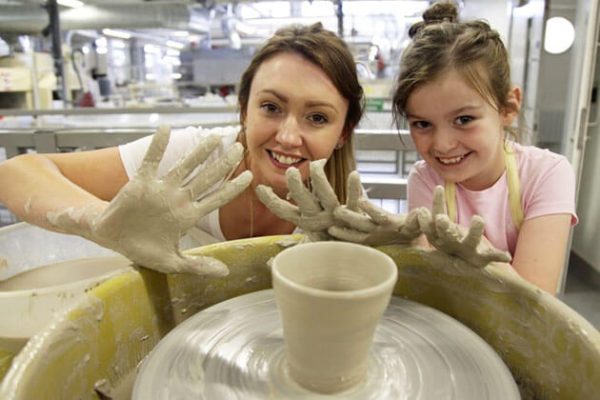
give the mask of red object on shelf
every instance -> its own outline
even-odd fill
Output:
[[[83,94],[79,100],[78,100],[76,105],[79,107],[95,107],[95,102],[93,96],[91,92],[88,91],[84,93]]]

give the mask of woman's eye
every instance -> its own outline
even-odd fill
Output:
[[[269,113],[275,113],[279,111],[279,109],[275,104],[271,103],[264,103],[262,104],[261,104],[260,108]]]
[[[308,119],[317,124],[324,124],[328,122],[328,118],[325,116],[321,114],[314,114],[309,117],[310,118]]]
[[[465,125],[469,123],[474,120],[474,118],[470,116],[461,116],[457,118],[456,118],[455,122],[456,120],[457,125]]]

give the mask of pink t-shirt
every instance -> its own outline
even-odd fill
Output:
[[[517,159],[521,192],[521,204],[525,220],[549,214],[572,214],[572,226],[578,222],[575,212],[575,178],[573,169],[564,156],[532,146],[524,146],[514,143],[512,145]],[[480,191],[471,191],[457,183],[457,220],[460,225],[468,226],[473,215],[480,215],[485,220],[485,237],[497,248],[509,251],[513,256],[516,247],[518,232],[512,220],[509,201],[506,173],[491,187]],[[431,209],[434,188],[438,185],[444,185],[444,180],[424,161],[419,161],[413,166],[408,179],[408,205],[410,210],[423,206]]]

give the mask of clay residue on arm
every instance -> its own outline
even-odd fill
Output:
[[[51,230],[58,230],[47,219],[47,212],[55,212],[69,208],[92,207],[103,210],[107,203],[102,197],[105,193],[118,191],[126,177],[116,148],[83,152],[44,154],[25,154],[10,158],[0,164],[0,201],[20,220]],[[20,184],[14,185],[15,180]]]

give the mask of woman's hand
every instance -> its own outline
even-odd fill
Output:
[[[154,136],[142,164],[135,177],[127,183],[105,209],[71,208],[58,212],[48,213],[47,218],[59,231],[79,235],[122,254],[135,263],[164,273],[191,273],[214,276],[228,275],[228,269],[223,263],[213,258],[183,255],[179,247],[180,238],[203,216],[227,203],[242,192],[251,182],[252,174],[248,171],[212,190],[213,185],[226,178],[242,159],[243,151],[241,144],[236,143],[217,161],[208,165],[195,176],[190,177],[196,167],[205,161],[218,145],[220,139],[216,136],[209,136],[163,177],[157,177],[157,169],[169,141],[170,131],[169,127],[160,127]]]
[[[308,239],[312,241],[336,239],[369,245],[379,245],[395,243],[407,243],[420,235],[417,214],[426,210],[420,209],[408,215],[397,215],[391,214],[375,206],[364,197],[359,173],[354,171],[349,175],[346,204],[340,204],[326,177],[324,170],[325,160],[311,161],[310,170],[312,192],[305,186],[297,169],[291,168],[286,171],[289,193],[295,204],[279,198],[268,186],[259,185],[256,190],[259,198],[276,215],[295,224],[306,233]]]

